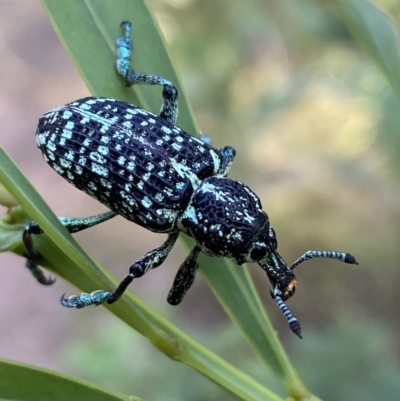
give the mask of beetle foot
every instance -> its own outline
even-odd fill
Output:
[[[25,266],[27,267],[38,282],[43,285],[52,285],[56,280],[55,278],[51,277],[52,276],[46,277],[46,276],[41,268],[37,265],[36,261],[33,260],[28,258],[26,261]]]
[[[64,293],[61,298],[61,303],[64,307],[81,309],[86,306],[93,305],[97,306],[102,304],[109,298],[110,292],[102,290],[98,290],[89,294],[87,293],[82,293],[79,295],[73,295],[67,298],[66,298]]]

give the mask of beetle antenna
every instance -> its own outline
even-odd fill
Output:
[[[300,339],[302,338],[301,331],[301,327],[299,322],[290,311],[284,302],[283,301],[281,294],[282,295],[281,291],[276,287],[275,288],[273,294],[274,299],[278,306],[286,318],[290,328],[293,333],[297,335]]]
[[[305,261],[315,258],[325,258],[336,259],[345,263],[359,265],[355,258],[351,254],[347,253],[343,253],[331,251],[308,251],[294,262],[290,269],[292,270],[300,264]]]

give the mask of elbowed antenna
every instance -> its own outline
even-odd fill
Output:
[[[274,299],[280,309],[286,318],[290,328],[293,333],[297,335],[300,339],[302,338],[301,331],[301,327],[299,322],[290,311],[284,302],[283,303],[282,295],[281,291],[276,287],[274,288],[273,295]]]
[[[351,254],[347,253],[343,253],[331,251],[308,251],[295,261],[290,268],[292,270],[300,264],[305,261],[315,258],[326,258],[335,259],[341,261],[345,263],[359,265],[355,258]]]

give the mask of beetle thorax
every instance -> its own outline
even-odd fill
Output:
[[[178,228],[195,239],[197,244],[204,253],[213,256],[224,256],[233,259],[236,263],[241,264],[248,261],[249,245],[260,229],[268,224],[267,215],[262,211],[261,204],[257,196],[245,184],[220,176],[214,176],[201,181],[200,185],[196,188],[186,209],[178,220]]]

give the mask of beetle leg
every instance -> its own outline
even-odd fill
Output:
[[[203,132],[204,131],[199,131],[199,135],[201,140],[206,143],[206,144],[211,145],[211,140],[207,133]]]
[[[198,267],[197,260],[200,250],[196,245],[190,253],[183,263],[180,267],[176,275],[171,289],[169,292],[167,299],[168,303],[172,305],[176,305],[180,303],[186,293],[194,282],[196,271]]]
[[[227,176],[234,159],[236,153],[235,149],[229,146],[226,146],[219,150],[219,151],[222,156],[222,163],[218,174],[222,175],[223,176]]]
[[[165,260],[177,240],[179,234],[178,232],[169,235],[167,239],[160,247],[148,252],[130,267],[130,273],[123,279],[115,290],[111,292],[102,290],[95,291],[89,294],[83,293],[65,298],[64,295],[61,299],[61,304],[66,307],[82,308],[89,305],[99,305],[106,301],[110,304],[116,302],[122,295],[129,285],[134,279],[142,276],[150,270],[160,266]]]
[[[131,62],[130,60],[133,47],[133,43],[131,39],[131,22],[126,21],[121,24],[125,31],[125,36],[117,38],[117,48],[118,56],[116,64],[117,66],[117,70],[124,78],[127,86],[131,86],[135,84],[162,85],[163,87],[163,94],[162,92],[163,101],[159,116],[163,118],[175,125],[178,114],[178,104],[177,100],[178,96],[178,92],[175,86],[169,81],[162,77],[156,75],[136,73],[131,67]]]
[[[50,277],[46,277],[43,271],[38,265],[37,261],[39,257],[39,255],[34,246],[32,236],[28,229],[30,227],[28,225],[24,231],[22,237],[23,243],[25,247],[24,256],[26,257],[26,261],[25,265],[30,271],[37,281],[41,284],[46,285],[52,285],[56,280]]]
[[[50,277],[46,278],[43,272],[38,265],[37,260],[38,262],[39,255],[35,248],[32,235],[42,234],[43,231],[36,221],[31,221],[25,229],[22,237],[25,248],[25,253],[23,254],[27,257],[26,265],[38,282],[44,285],[52,285],[56,280]],[[59,217],[60,221],[63,225],[71,234],[85,229],[115,217],[117,215],[114,211],[109,211],[98,215],[82,218]]]

